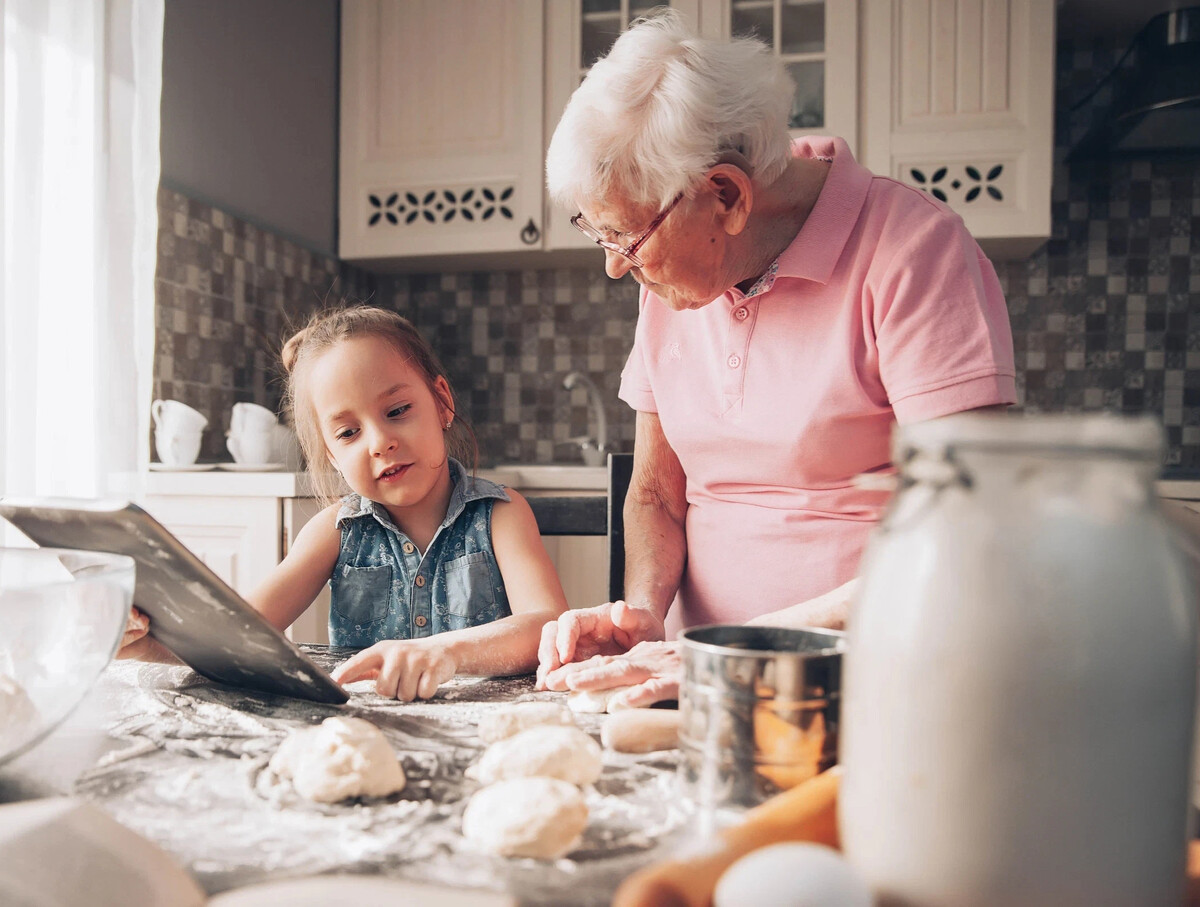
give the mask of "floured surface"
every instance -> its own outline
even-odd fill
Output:
[[[96,802],[117,820],[168,850],[211,893],[260,881],[326,872],[378,873],[417,881],[510,891],[524,904],[584,905],[607,904],[620,880],[644,864],[665,857],[687,837],[691,812],[676,790],[677,752],[632,756],[605,752],[601,781],[585,792],[590,816],[581,846],[555,863],[484,856],[472,848],[461,834],[462,812],[478,785],[463,775],[484,749],[475,732],[479,719],[514,701],[566,699],[563,694],[534,693],[532,677],[501,679],[455,678],[430,702],[400,703],[375,696],[372,684],[355,684],[349,704],[335,707],[280,697],[247,694],[210,683],[184,668],[117,662],[104,677],[117,717],[108,732],[120,745],[77,782],[76,792]],[[409,782],[404,791],[384,799],[332,804],[306,802],[267,768],[269,760],[288,732],[334,715],[361,716],[380,728],[399,757]],[[579,726],[595,734],[603,716],[578,715]],[[332,668],[339,659],[316,650],[309,653],[323,668]]]

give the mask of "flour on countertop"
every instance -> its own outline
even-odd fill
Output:
[[[194,874],[210,894],[259,881],[331,872],[378,873],[422,882],[510,891],[525,905],[608,905],[618,882],[646,863],[665,858],[690,836],[691,809],[676,790],[677,751],[632,756],[605,751],[601,778],[585,791],[590,817],[581,843],[557,862],[491,857],[474,850],[461,834],[462,812],[478,785],[463,774],[484,750],[475,730],[480,718],[516,701],[565,701],[565,694],[534,692],[531,677],[492,679],[458,677],[443,686],[432,701],[403,703],[378,697],[372,680],[350,685],[351,700],[341,707],[241,691],[213,684],[183,667],[116,662],[101,679],[119,700],[118,716],[108,731],[118,746],[78,781],[75,792],[96,802],[117,820],[163,847]],[[288,733],[335,715],[361,717],[377,725],[397,754],[409,783],[402,792],[385,798],[326,804],[304,800],[267,768],[271,756]],[[596,735],[604,716],[578,715],[575,720],[588,732]],[[309,653],[323,668],[331,669],[338,659],[318,650]]]

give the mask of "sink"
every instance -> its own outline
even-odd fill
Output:
[[[608,482],[607,467],[566,464],[500,464],[487,469],[480,469],[478,474],[482,477],[522,490],[607,491]]]

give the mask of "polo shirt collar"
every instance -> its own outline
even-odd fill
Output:
[[[816,203],[797,236],[778,258],[778,277],[797,277],[825,284],[829,282],[864,205],[872,179],[872,173],[856,162],[846,142],[839,137],[809,136],[795,140],[793,147],[794,156],[831,160],[831,165]]]
[[[468,475],[464,466],[454,458],[449,458],[449,468],[453,486],[445,517],[441,524],[443,528],[453,523],[469,503],[480,499],[493,498],[506,501],[512,500],[502,486],[490,481]],[[384,506],[356,494],[351,494],[343,498],[335,523],[339,529],[344,521],[364,517],[372,517],[383,526],[395,532],[400,532]]]

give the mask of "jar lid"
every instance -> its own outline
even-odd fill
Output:
[[[969,412],[901,426],[896,430],[893,441],[893,459],[899,463],[906,459],[905,453],[912,450],[944,449],[948,447],[963,449],[1116,455],[1132,458],[1160,459],[1164,445],[1164,432],[1158,420],[1150,415],[1128,416],[1107,413],[1087,414],[1031,414],[992,412]]]

